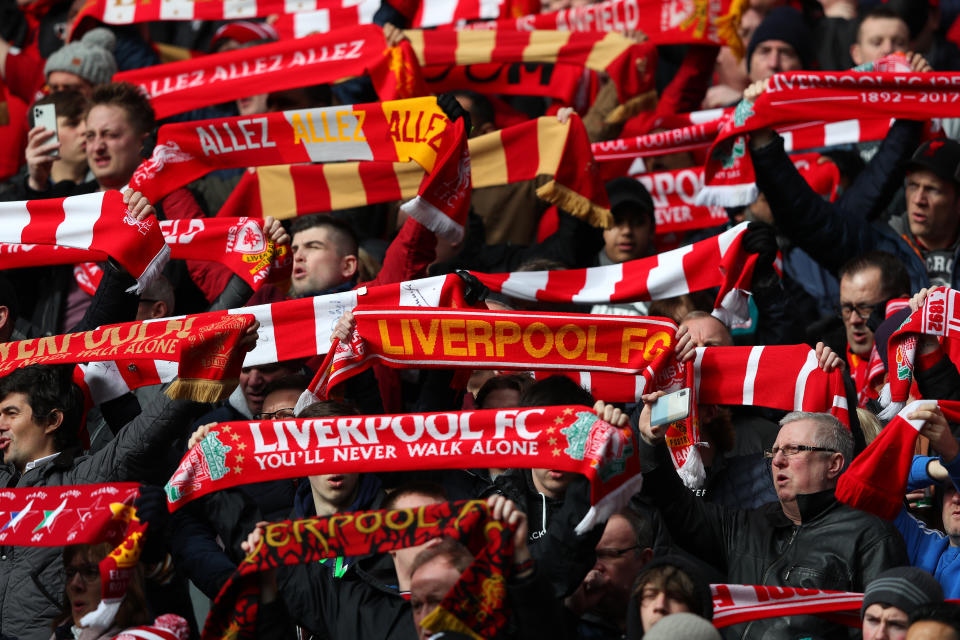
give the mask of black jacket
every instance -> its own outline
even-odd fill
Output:
[[[658,446],[651,461],[651,447],[641,443],[642,452],[647,459],[643,493],[652,497],[660,509],[676,543],[727,574],[730,583],[781,586],[860,592],[883,570],[908,563],[904,542],[891,523],[838,502],[831,490],[798,497],[802,523],[797,527],[786,517],[778,501],[753,510],[727,509],[698,500],[683,485],[673,469],[664,445]],[[846,628],[814,616],[792,616],[755,621],[735,628],[739,638],[847,637]]]

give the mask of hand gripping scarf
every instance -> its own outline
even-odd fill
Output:
[[[92,331],[0,343],[0,376],[7,375],[17,368],[37,364],[71,364],[109,360],[116,368],[125,370],[131,388],[156,383],[149,376],[141,378],[139,364],[149,364],[158,359],[178,362],[177,379],[166,391],[173,398],[191,398],[198,401],[213,402],[227,397],[236,386],[244,356],[234,350],[240,337],[255,322],[251,315],[234,315],[227,312],[209,312],[182,319],[165,319],[157,321],[131,322],[105,326]]]
[[[273,280],[283,276],[292,264],[292,258],[286,245],[277,245],[263,234],[262,219],[239,218],[160,220],[159,226],[170,255],[173,259],[216,261],[226,266],[255,290],[273,274]],[[64,249],[56,246],[28,245],[0,243],[0,256],[5,266],[25,267],[61,264],[82,264],[80,284],[91,296],[96,292],[102,272],[95,263],[107,260],[108,252],[91,249]]]
[[[888,381],[883,390],[880,401],[884,408],[879,415],[880,419],[889,420],[903,409],[908,398],[916,364],[918,339],[921,335],[936,336],[947,355],[955,363],[960,362],[960,341],[955,339],[960,333],[960,291],[938,286],[929,292],[922,307],[905,320],[891,336],[887,344],[888,354]]]
[[[422,178],[418,194],[403,209],[433,231],[454,241],[461,239],[469,201],[470,167],[462,121],[451,124],[433,97],[379,103],[286,111],[249,117],[241,116],[161,126],[152,157],[137,168],[130,185],[156,201],[177,188],[216,169],[309,162],[329,162],[347,160],[394,162],[416,161],[428,174]]]
[[[99,255],[112,257],[137,280],[136,293],[142,292],[163,268],[169,258],[170,251],[165,243],[156,219],[152,216],[140,222],[131,216],[118,191],[107,191],[65,198],[0,203],[0,243],[8,243],[19,246],[10,248],[3,256],[3,268],[15,268],[29,265],[29,253],[35,244],[72,256],[77,254],[73,250],[95,251]]]
[[[653,65],[645,62],[655,49],[650,43],[639,44],[617,33],[575,33],[559,31],[518,31],[512,30],[466,31],[436,30],[430,31],[406,30],[406,34],[425,73],[432,76],[431,66],[441,67],[496,62],[550,63],[575,65],[598,72],[606,72],[617,86],[621,107],[611,118],[618,121],[629,118],[631,105],[646,103],[646,99],[640,95],[653,89]],[[534,89],[530,95],[538,95]]]
[[[709,239],[653,256],[617,264],[583,269],[495,274],[472,273],[491,290],[522,300],[586,304],[604,304],[663,299],[714,287],[720,287],[713,314],[730,327],[736,320],[748,317],[747,298],[756,258],[756,254],[746,254],[740,246],[748,223],[741,224]]]
[[[121,72],[113,76],[113,82],[127,81],[140,86],[149,98],[158,119],[249,95],[320,84],[329,84],[348,77],[370,74],[379,97],[386,101],[426,94],[418,70],[407,41],[392,50],[386,46],[382,28],[372,25],[363,25],[294,40],[283,41],[209,55],[197,58]]]
[[[651,380],[672,354],[676,325],[669,319],[575,314],[434,309],[429,315],[414,309],[362,306],[353,311],[357,324],[349,343],[336,341],[308,389],[320,399],[326,399],[333,387],[368,368],[376,361],[395,368],[447,368],[537,370],[578,370],[641,375]]]
[[[552,179],[537,189],[537,196],[597,226],[604,226],[611,220],[605,187],[591,159],[588,137],[581,120],[576,115],[563,125],[554,117],[546,116],[468,140],[472,188],[476,189],[530,180],[547,175]],[[261,167],[245,174],[217,215],[222,216],[264,216],[264,211],[280,219],[311,213],[413,198],[424,175],[421,167],[413,163],[362,162]]]
[[[616,428],[600,419],[586,406],[562,406],[530,408],[332,418],[234,422],[218,425],[186,455],[165,487],[171,511],[212,491],[249,483],[322,474],[486,467],[549,468],[583,474],[592,482],[591,509],[577,529],[583,531],[604,520],[638,490],[642,480],[631,428]]]
[[[512,574],[513,530],[506,524],[492,519],[484,501],[475,500],[444,503],[404,509],[353,512],[268,524],[258,547],[243,560],[217,596],[203,629],[202,639],[234,638],[240,640],[256,637],[256,623],[259,607],[259,586],[257,573],[279,567],[309,563],[328,558],[374,554],[420,545],[439,537],[449,537],[462,542],[474,555],[474,560],[440,604],[437,610],[422,621],[424,627],[431,631],[455,630],[477,640],[495,637],[506,621],[506,583]]]
[[[744,55],[743,47],[736,30],[742,13],[747,3],[742,0],[725,0],[716,3],[706,0],[678,3],[667,0],[607,0],[602,2],[546,13],[532,12],[522,17],[470,24],[459,28],[480,29],[500,29],[509,28],[523,31],[546,30],[585,32],[624,32],[628,30],[640,32],[656,45],[687,44],[703,44],[729,45],[740,59]]]
[[[705,170],[706,185],[698,196],[697,204],[714,204],[726,206],[748,205],[756,199],[755,175],[747,146],[747,134],[765,127],[780,126],[807,120],[813,115],[828,112],[837,119],[855,118],[868,109],[872,117],[926,120],[933,113],[943,117],[957,117],[960,113],[960,100],[953,87],[960,86],[960,73],[915,73],[906,71],[902,54],[892,54],[872,65],[869,71],[821,72],[790,72],[771,76],[768,88],[754,102],[743,100],[737,106],[734,114],[725,121],[710,152]]]
[[[139,494],[139,485],[132,483],[117,483],[6,489],[0,490],[0,522],[4,522],[0,534],[0,545],[56,547],[68,545],[110,542],[118,546],[99,563],[101,579],[101,602],[95,610],[85,615],[81,622],[85,626],[110,627],[124,597],[134,568],[138,562],[146,527],[137,517],[133,502]]]

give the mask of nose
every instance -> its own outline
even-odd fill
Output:
[[[667,600],[667,596],[665,592],[659,592],[654,601],[654,610],[666,613],[667,612],[666,605]]]
[[[256,368],[251,368],[247,378],[247,386],[255,389],[264,385],[266,381],[260,371]]]

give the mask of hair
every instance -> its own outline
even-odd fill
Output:
[[[318,227],[326,228],[338,252],[341,257],[358,255],[359,242],[357,234],[351,226],[347,223],[325,214],[311,214],[309,215],[296,217],[290,225],[290,234],[292,239],[299,232]]]
[[[638,553],[647,548],[652,548],[654,545],[654,535],[652,525],[648,518],[630,507],[627,507],[613,514],[623,517],[628,523],[634,533],[636,543],[639,548]]]
[[[471,107],[468,111],[471,117],[471,124],[473,128],[478,129],[486,124],[495,125],[495,111],[492,102],[485,96],[474,91],[462,89],[451,92],[454,98],[465,98],[471,101]]]
[[[941,623],[950,627],[960,639],[960,606],[951,602],[943,602],[941,603],[927,604],[919,607],[910,614],[909,619],[911,626],[916,623],[922,621],[932,621]]]
[[[51,104],[55,105],[56,115],[59,117],[64,117],[71,124],[77,124],[84,116],[88,107],[88,100],[84,95],[77,91],[70,90],[68,91],[61,91],[47,95],[37,100],[33,106]],[[33,109],[28,109],[28,123],[30,128],[35,127],[35,122]]]
[[[156,300],[166,303],[168,314],[173,314],[175,306],[175,292],[173,287],[169,280],[162,274],[158,274],[156,278],[150,283],[140,296],[142,300]]]
[[[866,444],[870,444],[879,434],[883,427],[879,419],[875,414],[868,410],[863,408],[857,408],[857,415]]]
[[[144,590],[144,580],[141,566],[137,563],[128,585],[126,592],[114,619],[113,627],[123,629],[148,623],[147,606]],[[64,546],[62,554],[62,560],[64,568],[76,558],[81,556],[86,562],[97,564],[109,555],[115,545],[108,542],[93,544],[85,544]],[[50,625],[54,629],[72,619],[70,611],[70,604],[66,594],[66,583],[65,585],[61,613]]]
[[[464,572],[473,562],[474,556],[462,543],[452,538],[445,536],[438,542],[427,547],[416,556],[411,565],[410,572],[411,576],[422,566],[439,557],[444,557],[460,573]]]
[[[844,458],[844,468],[849,464],[853,457],[854,441],[849,429],[845,426],[835,417],[829,414],[803,411],[795,411],[787,414],[780,420],[779,425],[783,427],[791,423],[803,420],[809,420],[815,423],[817,428],[814,437],[814,446],[826,448],[840,453]]]
[[[862,26],[867,19],[894,19],[902,21],[907,27],[909,32],[910,26],[898,12],[885,4],[875,4],[860,13],[857,18],[854,42],[859,42],[861,37],[861,32]]]
[[[323,418],[356,415],[360,414],[356,407],[348,403],[335,401],[319,401],[309,405],[303,409],[297,414],[296,418]],[[289,389],[294,388],[305,389],[309,382],[306,376],[299,377],[307,381],[307,385],[295,387],[289,386],[270,386],[275,383],[290,379],[297,376],[287,376],[265,387],[263,396],[265,397],[272,391],[278,389]]]
[[[518,266],[514,271],[521,272],[550,271],[569,269],[569,265],[554,259],[542,257],[535,257],[525,261]]]
[[[131,125],[137,133],[142,134],[152,133],[156,125],[155,112],[149,101],[139,88],[132,84],[125,82],[114,82],[96,87],[91,97],[85,116],[96,106],[112,106],[124,109]]]
[[[884,298],[905,297],[911,294],[910,279],[906,269],[901,261],[891,254],[883,251],[871,251],[850,259],[842,265],[838,273],[840,281],[847,276],[851,276],[871,268],[879,269],[881,276],[881,284]]]
[[[381,508],[386,509],[393,509],[400,498],[409,495],[421,495],[436,499],[443,502],[448,501],[448,495],[444,486],[437,483],[426,481],[418,480],[408,482],[403,484],[388,494],[384,500]]]
[[[519,407],[534,407],[573,404],[592,406],[595,402],[593,396],[570,378],[560,375],[553,375],[535,382],[529,386],[521,396]]]
[[[475,400],[475,406],[482,409],[487,396],[494,391],[501,390],[513,390],[518,392],[522,396],[527,389],[533,384],[533,380],[527,373],[509,373],[497,375],[487,380],[480,388],[477,393]]]
[[[298,373],[294,373],[272,380],[265,385],[262,394],[264,398],[276,391],[283,390],[292,390],[303,391],[310,385],[311,377]],[[297,416],[300,417],[321,417],[319,416]],[[313,405],[325,404],[326,403],[318,402]],[[306,407],[305,410],[311,407]]]
[[[651,301],[648,310],[648,315],[670,318],[679,324],[685,316],[698,310],[712,309],[714,301],[708,292],[694,292],[689,294],[683,294],[679,296]]]
[[[13,393],[21,393],[25,395],[33,413],[33,422],[40,427],[52,421],[54,411],[61,411],[63,415],[62,423],[53,434],[55,448],[59,452],[78,445],[78,434],[82,419],[84,402],[81,390],[72,380],[74,365],[33,365],[17,369],[0,379],[0,400]]]
[[[697,309],[686,314],[681,320],[681,322],[685,322],[691,320],[709,318],[714,320],[721,326],[722,326],[730,340],[730,344],[733,344],[732,334],[729,327],[723,322],[709,312]]]
[[[358,250],[357,256],[358,260],[358,282],[370,282],[376,279],[377,276],[382,268],[382,263],[371,253],[361,246]]]
[[[639,599],[642,595],[642,591],[647,585],[651,585],[660,590],[685,603],[690,610],[694,612],[699,611],[700,607],[697,596],[697,587],[692,577],[682,569],[672,564],[662,564],[640,571],[634,583],[632,598]]]
[[[8,308],[11,323],[15,321],[19,314],[20,309],[18,296],[14,287],[10,279],[4,273],[0,272],[0,306],[4,306]]]

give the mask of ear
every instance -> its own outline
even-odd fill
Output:
[[[48,423],[44,429],[45,435],[50,435],[58,429],[63,422],[64,416],[62,410],[56,409],[49,414]]]
[[[641,559],[643,565],[645,565],[651,561],[654,553],[652,548],[643,548],[640,555]]]
[[[351,279],[357,272],[358,264],[357,256],[353,255],[343,256],[341,263],[341,272],[347,280]]]
[[[844,459],[842,454],[838,453],[832,453],[827,472],[829,478],[834,479],[838,477],[844,468]]]
[[[862,58],[860,48],[858,43],[855,43],[850,46],[850,56],[856,66],[862,64]]]
[[[151,319],[160,318],[166,317],[169,313],[166,303],[158,300],[152,303],[150,310],[150,315]]]
[[[0,305],[0,331],[4,328],[10,317],[9,307]]]

